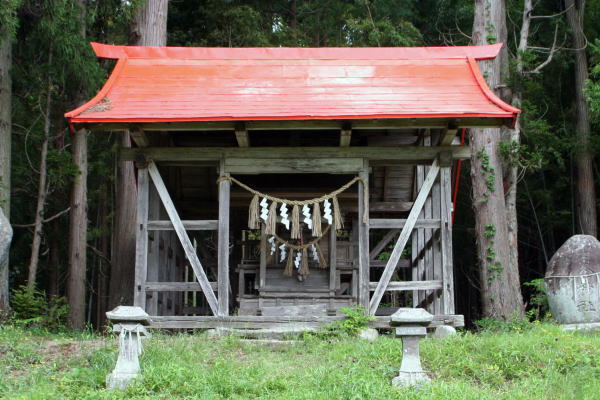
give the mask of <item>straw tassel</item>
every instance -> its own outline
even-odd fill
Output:
[[[320,210],[319,203],[314,203],[313,208],[313,213],[312,217],[313,223],[312,236],[315,237],[319,237],[322,235],[321,222],[321,215]]]
[[[300,237],[299,215],[299,206],[295,204],[292,210],[292,221],[291,238],[294,239],[299,239]]]
[[[284,272],[284,275],[287,276],[292,276],[293,267],[294,251],[295,250],[291,249],[290,250],[288,254],[286,265]]]
[[[267,218],[265,231],[267,235],[274,235],[276,231],[277,213],[277,202],[273,201],[270,206],[269,211],[268,218]]]
[[[299,275],[304,276],[306,276],[305,277],[309,275],[308,260],[307,249],[306,247],[302,249],[301,268],[300,267]]]
[[[251,229],[259,229],[259,197],[258,195],[254,195],[251,202],[249,207],[249,211],[248,228]]]
[[[343,227],[343,221],[341,217],[341,214],[339,204],[337,197],[334,196],[332,199],[334,215],[334,225],[336,230],[342,229]]]

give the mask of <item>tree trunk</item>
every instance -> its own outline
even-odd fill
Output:
[[[502,163],[498,153],[498,149],[502,133],[500,129],[474,129],[470,131],[471,155],[471,172],[476,228],[477,250],[480,263],[480,286],[484,315],[494,318],[508,318],[512,316],[522,316],[524,311],[522,296],[520,288],[518,264],[512,263],[509,249],[511,245],[507,222],[507,213],[503,187]],[[503,41],[507,41],[505,0],[475,0],[475,14],[473,30],[473,44],[482,45]],[[495,60],[483,61],[478,63],[491,89],[502,97],[502,93],[497,93],[502,86],[502,78],[503,68],[508,69],[508,55],[505,46]]]
[[[509,264],[518,267],[519,263],[518,250],[518,231],[517,208],[517,189],[519,168],[517,164],[507,159],[504,166],[506,186],[505,197],[507,220],[507,228],[509,244]],[[524,69],[522,54],[527,50],[531,19],[530,16],[533,9],[533,0],[524,0],[522,22],[516,60],[516,72],[522,80]],[[512,143],[520,144],[521,128],[520,119],[517,119],[514,129],[506,131],[508,141]],[[521,88],[513,88],[512,93],[511,104],[517,108],[521,108],[522,98]]]
[[[138,11],[132,24],[129,40],[129,45],[146,46],[165,46],[167,37],[167,24],[168,0],[147,0],[144,5]]]
[[[27,286],[29,293],[33,292],[36,284],[36,279],[39,260],[39,254],[42,238],[42,234],[47,193],[47,159],[50,128],[51,94],[51,79],[48,77],[48,91],[46,100],[42,144],[40,153],[39,172],[38,194],[37,201],[30,261],[28,269],[28,277]],[[50,52],[48,64],[52,63],[52,53]]]
[[[109,308],[124,304],[133,304],[135,261],[136,188],[135,172],[133,162],[118,162],[115,194],[116,200],[114,241],[109,294]],[[146,46],[166,46],[166,33],[168,4],[168,0],[147,0],[144,5],[138,11],[132,24],[129,39],[129,45]],[[120,140],[121,147],[131,147],[131,140],[126,130]]]
[[[87,257],[87,176],[88,169],[87,158],[87,130],[79,129],[72,135],[72,153],[73,161],[79,173],[74,177],[71,189],[69,227],[68,274],[67,289],[69,309],[68,324],[75,329],[82,329],[85,325],[86,283]],[[86,13],[85,0],[77,0],[80,11],[81,37],[86,38]],[[84,101],[82,89],[78,95],[79,105]]]
[[[61,261],[61,257],[60,250],[62,246],[60,238],[61,231],[60,228],[60,222],[57,220],[52,220],[50,224],[52,232],[50,246],[50,258],[49,262],[50,266],[48,276],[48,294],[49,298],[53,298],[58,297],[60,292],[59,283],[59,277]]]
[[[75,329],[83,329],[85,322],[85,286],[87,263],[86,251],[87,219],[87,133],[85,129],[78,129],[72,137],[72,150],[73,162],[77,166],[79,174],[74,178],[71,190],[69,228],[69,275],[67,285],[69,308],[69,325]]]
[[[577,218],[580,233],[597,236],[597,222],[596,199],[593,172],[593,153],[590,143],[591,130],[589,116],[589,107],[583,91],[588,77],[588,65],[586,52],[587,42],[583,29],[585,10],[585,0],[565,0],[565,7],[569,8],[566,13],[567,19],[572,32],[575,61],[574,65],[575,73],[575,91],[576,125],[577,144],[576,153],[577,183],[577,190],[579,205]]]
[[[0,208],[0,265],[4,265],[8,266],[8,256],[13,230],[1,207]],[[8,271],[6,271],[6,281],[2,283],[3,285],[2,291],[0,291],[0,300],[1,304],[0,309],[0,320],[1,322],[8,313],[9,309],[8,282]]]
[[[12,114],[11,95],[12,97],[12,85],[10,71],[12,64],[12,34],[1,27],[0,28],[0,209],[4,223],[9,225],[10,215],[11,168],[11,136]],[[0,248],[0,316],[9,310],[9,299],[8,295],[9,289],[8,280],[9,282],[8,253],[5,258],[1,256],[4,250]],[[6,245],[7,252],[10,245],[10,238],[12,238],[12,229],[10,229],[11,234]],[[0,243],[4,239],[0,235]]]

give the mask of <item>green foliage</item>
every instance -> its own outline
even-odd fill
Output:
[[[308,339],[311,338],[323,339],[342,338],[353,337],[357,336],[360,331],[368,327],[369,322],[375,318],[367,314],[369,313],[362,306],[357,306],[350,308],[342,308],[338,310],[346,316],[344,319],[337,320],[329,324],[322,329],[316,332],[308,332],[303,336]]]
[[[0,8],[0,38],[5,36],[12,39],[14,35],[18,25],[18,20],[16,17],[16,12],[22,0],[4,0]]]
[[[501,319],[485,317],[475,322],[474,323],[480,332],[496,333],[503,332],[507,333],[512,332],[521,332],[533,329],[536,325],[530,322],[529,319],[517,316],[513,316],[505,320]]]
[[[549,307],[546,287],[545,282],[543,278],[538,278],[540,279],[535,279],[528,282],[524,282],[523,285],[527,288],[532,288],[532,293],[529,298],[529,305],[531,308],[529,316],[534,319],[539,320],[545,318],[549,315]]]
[[[43,328],[52,331],[56,331],[64,327],[68,311],[68,306],[65,298],[60,297],[47,300],[44,292],[34,289],[30,292],[26,286],[21,286],[14,290],[11,301],[11,306],[13,313],[12,322],[18,326]]]

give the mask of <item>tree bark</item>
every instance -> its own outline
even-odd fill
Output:
[[[87,259],[87,178],[88,167],[87,160],[87,130],[79,129],[73,134],[71,148],[73,161],[79,173],[74,177],[71,189],[70,204],[69,227],[68,272],[67,291],[69,308],[68,323],[74,329],[82,329],[85,325],[86,283]],[[85,0],[77,0],[80,11],[81,37],[86,38],[86,11]],[[82,89],[78,95],[79,105],[84,101]]]
[[[576,127],[577,142],[576,155],[578,205],[578,228],[582,234],[597,236],[597,222],[596,199],[593,172],[593,153],[590,143],[591,130],[589,116],[589,107],[584,94],[584,87],[589,76],[586,51],[587,43],[583,29],[585,10],[585,0],[565,0],[565,7],[567,7],[566,17],[572,32],[575,61],[574,65],[575,83]]]
[[[167,37],[167,24],[168,0],[147,0],[137,13],[132,24],[129,40],[129,45],[146,46],[165,46]]]
[[[480,286],[484,315],[494,318],[507,318],[524,315],[524,308],[520,287],[518,265],[512,262],[509,249],[511,245],[507,222],[507,213],[503,187],[503,171],[498,149],[502,133],[500,129],[474,129],[470,131],[471,155],[471,172],[476,228],[477,250],[480,263]],[[473,30],[473,44],[482,45],[507,41],[505,0],[475,0],[475,14]],[[502,98],[503,93],[499,93],[504,86],[502,77],[503,69],[508,67],[508,55],[505,46],[495,60],[483,61],[478,63],[490,87]]]
[[[118,162],[115,194],[116,200],[114,244],[109,293],[109,308],[124,304],[133,304],[134,275],[135,271],[135,234],[136,212],[136,182],[133,162]],[[129,39],[129,45],[146,46],[165,46],[167,37],[167,22],[168,0],[147,0],[137,13],[132,24]],[[131,140],[128,132],[123,132],[120,142],[121,147],[131,147]]]
[[[67,285],[67,289],[69,304],[69,325],[75,329],[82,329],[85,324],[85,306],[87,258],[86,238],[87,230],[87,130],[79,129],[74,134],[72,140],[72,152],[73,160],[78,170],[78,175],[74,178],[71,191],[70,205],[69,232],[69,275]]]
[[[10,216],[11,167],[11,151],[12,99],[12,85],[10,71],[12,64],[12,33],[0,26],[0,211],[2,222],[9,224]],[[0,255],[0,315],[9,310],[9,283],[8,253],[5,258]],[[11,236],[7,236],[8,241],[6,251],[8,252],[12,235],[12,230],[9,225]],[[0,241],[4,240],[0,235]],[[1,254],[3,249],[0,249]]]
[[[519,168],[517,164],[508,160],[504,166],[506,186],[505,197],[507,220],[507,226],[509,245],[509,263],[518,267],[519,263],[518,250],[518,231],[517,208],[517,189]],[[522,79],[524,70],[523,57],[523,53],[527,50],[531,19],[530,18],[533,7],[533,0],[524,0],[522,23],[520,33],[516,59],[516,72]],[[514,129],[506,131],[508,141],[512,143],[521,144],[521,124],[519,118],[516,122]],[[512,92],[511,104],[517,108],[521,108],[522,98],[522,93],[520,88],[513,88]]]
[[[47,185],[47,161],[48,147],[50,128],[51,94],[51,79],[48,77],[48,91],[46,99],[43,134],[42,143],[40,153],[39,172],[38,193],[35,218],[30,261],[28,268],[28,275],[27,286],[29,293],[33,292],[36,284],[36,279],[39,260],[39,254],[42,238],[46,199],[48,190]],[[52,63],[52,53],[50,52],[48,64]]]

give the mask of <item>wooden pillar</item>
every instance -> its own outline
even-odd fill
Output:
[[[267,258],[267,238],[265,234],[265,228],[264,224],[261,224],[260,252],[259,277],[259,289],[258,308],[258,312],[262,314],[263,300],[263,290],[266,284]],[[289,258],[292,256],[291,252],[287,254]]]
[[[412,258],[413,262],[412,267],[412,281],[419,281],[424,280],[425,263],[424,262],[424,254],[422,251],[424,247],[424,228],[416,228],[412,235]],[[425,177],[425,166],[419,165],[415,167],[415,198],[421,190]],[[412,294],[413,300],[413,307],[420,307],[421,302],[424,300],[424,292],[417,290],[413,290]],[[424,213],[422,210],[418,218],[420,219],[424,218]]]
[[[358,304],[368,310],[369,308],[370,295],[369,282],[370,277],[369,248],[369,224],[364,222],[364,212],[368,212],[369,205],[367,200],[365,203],[365,190],[368,194],[369,178],[369,169],[368,160],[364,160],[363,170],[359,174],[363,181],[359,182],[358,201],[358,228],[359,267],[358,280]]]
[[[440,178],[441,194],[440,198],[441,204],[441,232],[440,236],[441,244],[442,273],[443,283],[443,313],[447,315],[455,313],[454,296],[453,266],[452,237],[452,223],[451,176],[451,166],[450,168],[451,157],[447,155],[440,158],[442,166],[440,170]]]
[[[159,282],[159,245],[160,231],[155,230],[149,233],[147,270],[147,281],[152,282]],[[160,220],[160,200],[153,185],[149,185],[149,220]],[[158,300],[159,292],[153,291],[146,296],[146,312],[150,315],[158,315]]]
[[[229,278],[229,236],[230,214],[230,190],[231,182],[228,180],[221,180],[219,183],[219,205],[218,228],[218,258],[217,262],[218,268],[218,316],[225,316],[229,315],[229,289],[230,285]],[[224,161],[222,160],[220,166],[220,177],[228,176],[224,170]]]
[[[147,168],[138,168],[137,196],[136,240],[135,271],[134,305],[145,309],[146,305],[146,292],[144,287],[147,277],[148,236],[147,226],[148,216],[149,180]]]
[[[333,313],[335,309],[334,302],[334,298],[336,289],[337,251],[337,234],[334,226],[329,232],[329,294],[330,298],[329,305],[329,311]]]

